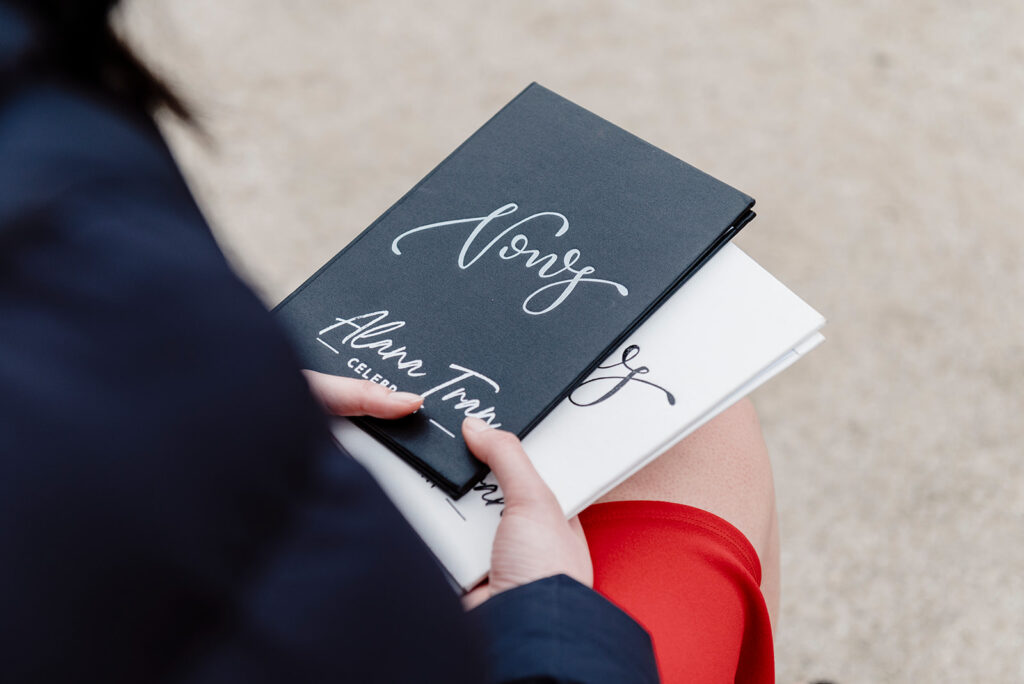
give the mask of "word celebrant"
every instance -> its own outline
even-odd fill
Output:
[[[524,256],[523,264],[526,269],[537,267],[536,276],[546,280],[561,275],[568,277],[539,287],[522,302],[523,312],[532,315],[546,314],[559,306],[583,283],[605,285],[615,288],[622,297],[628,296],[628,290],[622,283],[590,277],[597,269],[589,265],[577,267],[581,254],[580,250],[573,248],[563,253],[560,258],[556,253],[542,254],[539,249],[530,248],[529,238],[522,232],[516,232],[497,250],[497,256],[506,262]],[[569,221],[563,214],[550,211],[538,212],[517,221],[499,232],[481,247],[477,242],[487,239],[484,234],[495,226],[496,220],[514,213],[520,208],[514,203],[507,203],[485,216],[457,219],[422,225],[403,232],[392,241],[391,250],[395,255],[403,254],[398,244],[406,237],[421,232],[452,227],[474,225],[463,245],[457,258],[458,268],[465,270],[472,266],[510,234],[527,225],[554,222],[556,226],[554,237],[562,237],[569,230]]]

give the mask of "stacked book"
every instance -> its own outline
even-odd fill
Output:
[[[468,452],[458,432],[463,418],[471,415],[521,436],[528,454],[569,515],[578,511],[821,342],[822,317],[728,241],[754,217],[751,198],[534,83],[505,107],[363,233],[276,308],[308,368],[337,375],[365,378],[393,389],[421,393],[425,404],[415,415],[396,421],[358,419],[337,421],[333,434],[346,451],[363,463],[433,551],[459,587],[469,589],[485,576],[504,499],[492,475]]]

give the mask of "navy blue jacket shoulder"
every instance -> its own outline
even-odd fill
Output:
[[[649,640],[637,624],[592,591],[562,576],[506,592],[466,615],[425,547],[363,469],[334,446],[287,343],[262,305],[228,267],[159,134],[149,119],[67,84],[18,72],[17,55],[32,40],[0,3],[0,262],[0,681],[208,682],[313,681],[391,682],[566,681],[657,681]]]

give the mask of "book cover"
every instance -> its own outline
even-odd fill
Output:
[[[474,416],[524,437],[559,401],[694,272],[752,218],[753,199],[535,83],[524,90],[349,245],[280,304],[276,310],[308,368],[327,373],[365,378],[395,389],[424,395],[423,409],[399,421],[359,420],[360,425],[456,498],[486,475],[486,468],[469,453],[459,434],[463,417]]]
[[[677,292],[540,423],[523,442],[525,450],[558,499],[567,516],[575,514],[729,406],[801,358],[824,339],[820,333],[825,319],[734,245],[727,246]],[[491,547],[504,503],[499,485],[490,474],[459,501],[451,498],[346,419],[335,421],[334,436],[341,446],[367,468],[459,586],[468,591],[488,573]]]

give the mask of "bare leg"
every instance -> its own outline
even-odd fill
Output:
[[[728,409],[600,499],[601,502],[624,500],[659,500],[684,504],[706,510],[724,519],[740,530],[754,546],[762,566],[762,590],[774,630],[778,612],[780,594],[779,551],[779,534],[771,464],[752,402],[745,399]]]

